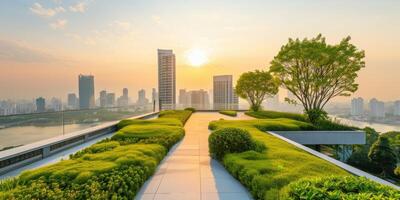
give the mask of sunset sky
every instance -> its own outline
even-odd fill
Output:
[[[96,97],[101,89],[117,92],[120,96],[123,87],[129,88],[131,95],[135,97],[138,89],[145,88],[149,96],[151,87],[156,87],[157,71],[157,48],[173,49],[176,55],[177,65],[177,88],[198,89],[211,89],[213,75],[232,74],[236,80],[242,72],[257,69],[267,69],[272,59],[289,37],[296,38],[313,37],[320,33],[324,35],[329,43],[336,43],[350,34],[353,44],[366,51],[366,68],[359,73],[358,82],[361,86],[355,96],[367,98],[376,97],[383,100],[391,100],[400,99],[400,1],[396,0],[343,0],[339,1],[307,0],[268,1],[264,0],[203,0],[199,1],[183,0],[34,0],[1,0],[0,8],[0,99],[13,98],[23,98],[30,99],[38,96],[66,98],[68,92],[77,92],[77,78],[79,74],[91,74],[95,76]],[[194,50],[203,52],[207,58],[207,62],[200,66],[193,66],[188,59],[188,54]]]

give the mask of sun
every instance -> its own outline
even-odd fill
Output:
[[[208,62],[208,57],[205,51],[201,49],[192,49],[188,51],[186,56],[188,61],[189,61],[190,65],[194,66],[195,67],[200,67],[206,63]]]

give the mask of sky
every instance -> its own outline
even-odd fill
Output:
[[[157,48],[173,49],[177,59],[177,89],[212,89],[212,75],[232,74],[236,80],[243,72],[258,69],[268,69],[270,62],[289,38],[314,37],[320,33],[332,44],[337,43],[343,38],[350,35],[352,43],[366,52],[366,67],[360,71],[357,80],[360,86],[354,96],[368,98],[376,97],[386,101],[400,99],[400,1],[396,0],[338,0],[334,1],[314,0],[288,0],[278,1],[256,0],[205,0],[199,1],[187,0],[7,0],[1,0],[0,5],[0,99],[31,99],[38,96],[66,98],[68,92],[78,92],[78,74],[91,74],[95,76],[95,84],[96,96],[103,89],[121,94],[124,87],[129,88],[131,96],[136,96],[137,90],[145,88],[149,97],[151,88],[157,85]],[[199,67],[192,66],[187,56],[193,49],[200,50],[208,56],[207,62]],[[350,101],[350,98],[340,98],[336,101]]]

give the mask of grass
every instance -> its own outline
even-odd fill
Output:
[[[237,112],[233,110],[222,110],[218,112],[221,114],[226,115],[228,116],[235,117],[237,116]]]
[[[283,118],[290,119],[298,121],[307,122],[309,122],[306,115],[302,114],[285,112],[270,111],[266,111],[264,110],[262,111],[249,111],[245,112],[245,114],[255,118],[262,119],[276,119]],[[327,119],[329,120],[322,120],[317,123],[314,124],[314,128],[311,130],[327,130],[346,131],[357,130],[360,128],[348,126],[340,123],[340,121],[336,121]]]
[[[112,138],[103,140],[70,156],[70,160],[64,160],[57,163],[36,169],[23,172],[19,177],[12,179],[5,180],[0,183],[0,199],[134,199],[138,191],[145,181],[154,173],[157,166],[166,154],[169,148],[181,139],[184,135],[183,125],[190,116],[191,111],[164,111],[160,113],[160,118],[151,120],[122,120],[118,125],[119,130]]]
[[[291,113],[287,112],[283,112],[271,111],[263,110],[261,111],[249,111],[245,112],[245,114],[255,118],[263,119],[267,119],[267,118],[271,119],[282,118],[286,118],[295,120],[299,121],[308,122],[308,121],[307,117],[303,114]]]
[[[347,172],[326,161],[320,159],[292,145],[264,132],[266,130],[302,130],[309,129],[313,125],[303,122],[283,118],[279,119],[236,120],[222,120],[214,121],[209,124],[209,128],[213,130],[230,127],[246,129],[250,134],[254,140],[263,143],[267,149],[261,152],[253,151],[248,151],[241,153],[237,153],[227,154],[223,159],[223,164],[227,170],[245,186],[249,189],[255,199],[286,199],[288,195],[288,184],[304,178],[308,178],[335,175],[349,175]]]

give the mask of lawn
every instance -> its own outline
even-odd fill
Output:
[[[263,143],[267,149],[261,152],[252,151],[248,151],[241,153],[227,154],[223,159],[223,164],[228,171],[249,189],[255,199],[278,199],[287,197],[288,193],[288,185],[291,183],[306,177],[318,177],[330,175],[349,175],[347,172],[326,161],[322,160],[275,137],[264,132],[266,130],[301,130],[310,128],[310,124],[303,122],[287,119],[265,119],[261,120],[221,120],[210,122],[209,128],[213,130],[229,127],[234,127],[248,130],[254,140]]]
[[[237,111],[231,110],[222,110],[220,111],[219,112],[219,113],[225,115],[233,117],[236,117],[237,115]]]
[[[191,115],[191,111],[164,111],[160,113],[160,118],[151,120],[122,120],[118,125],[119,130],[114,134],[112,138],[103,140],[70,156],[70,159],[36,169],[23,172],[19,177],[7,180],[0,183],[0,199],[133,199],[140,188],[147,179],[154,173],[157,166],[166,154],[169,148],[181,139],[184,135],[183,125]]]

